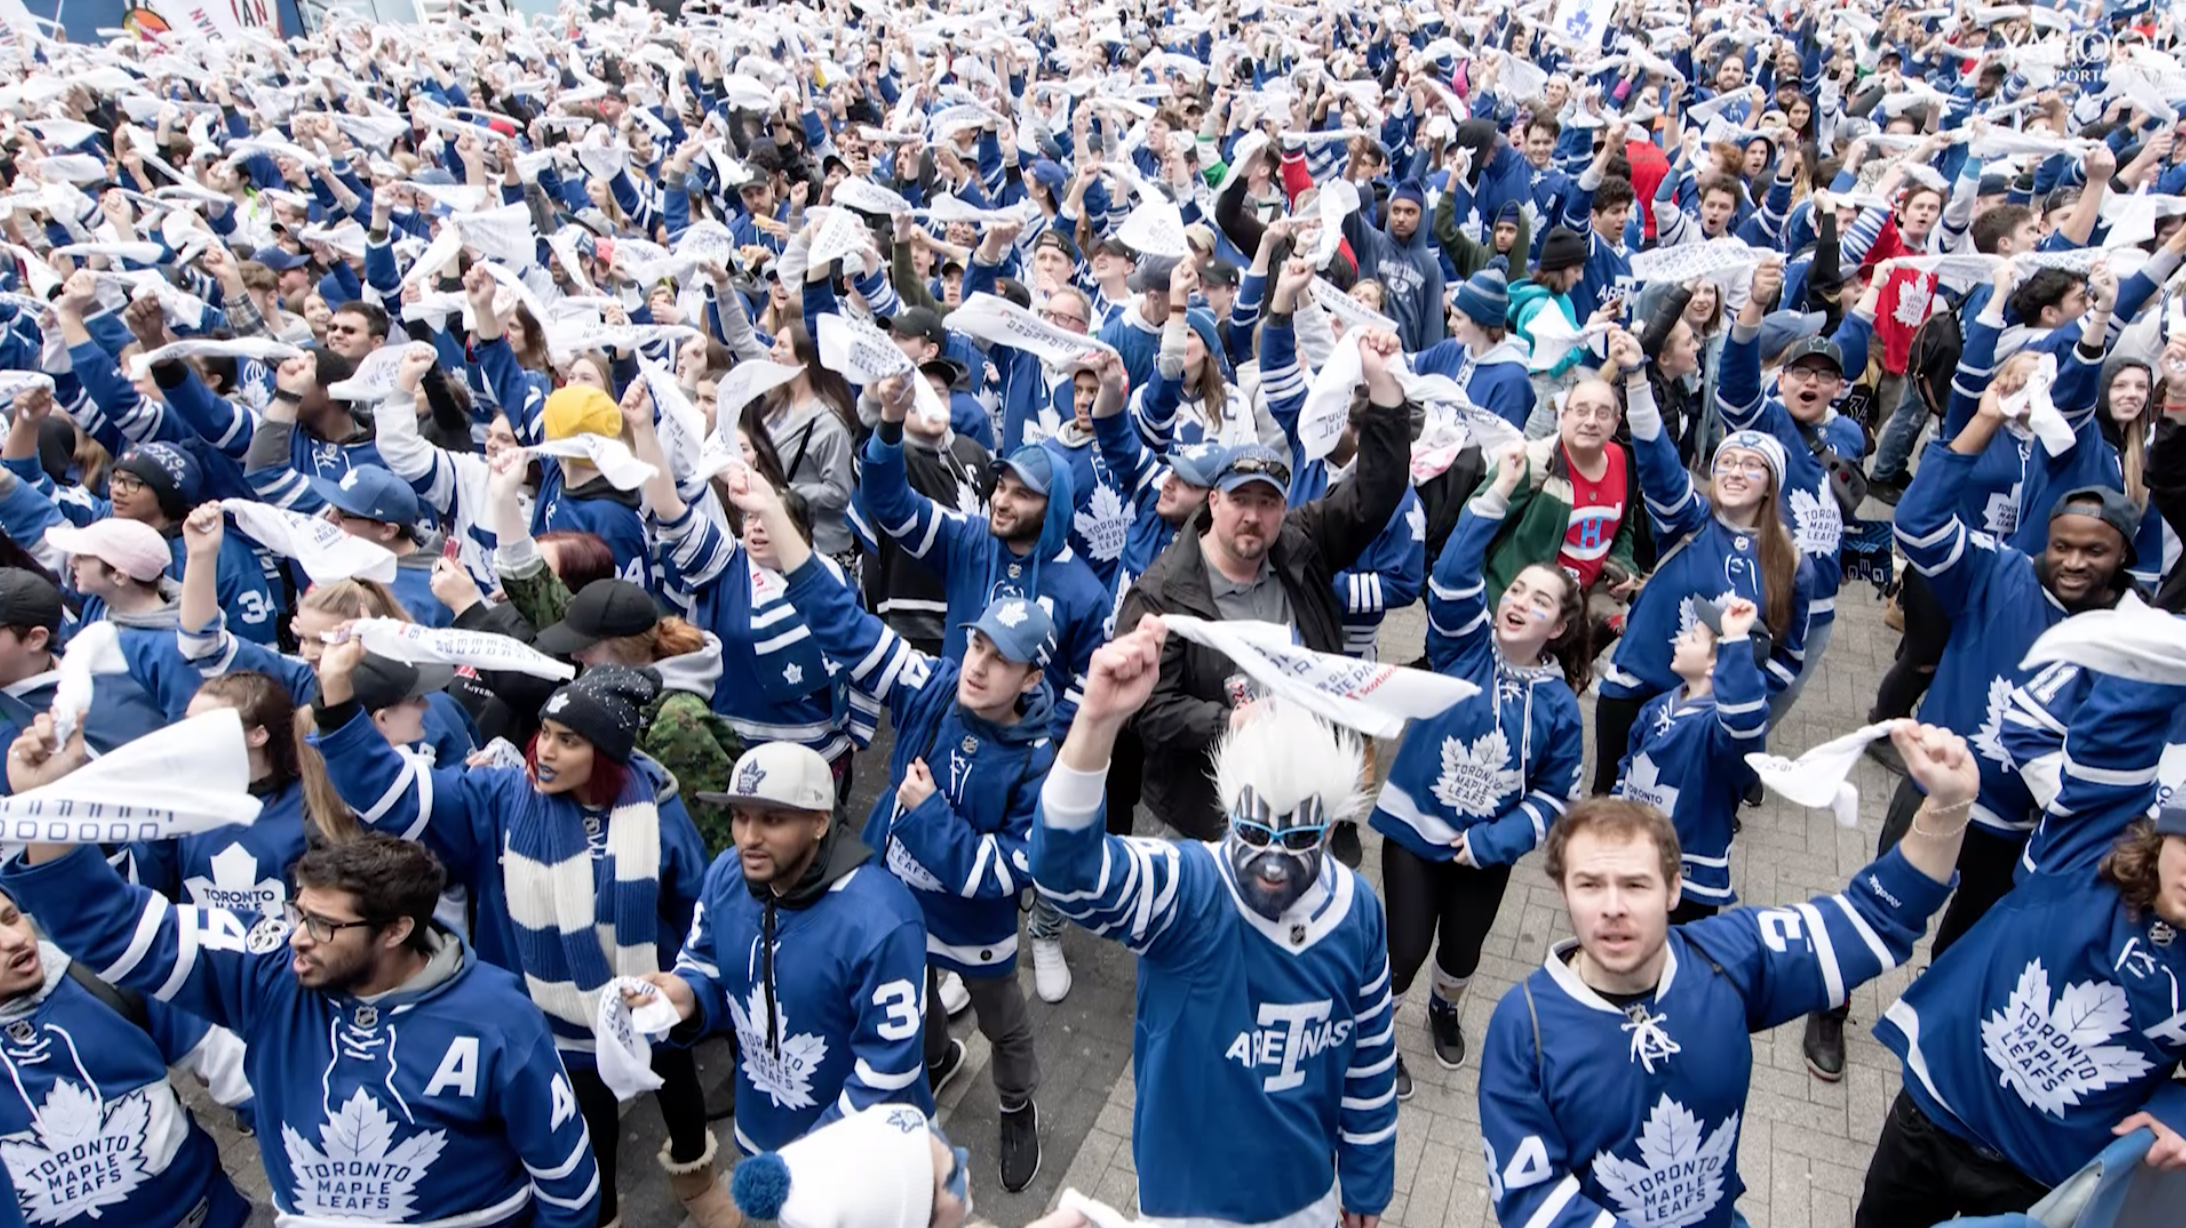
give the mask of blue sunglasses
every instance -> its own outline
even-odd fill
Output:
[[[1231,827],[1247,847],[1264,848],[1276,843],[1289,852],[1306,852],[1318,848],[1327,829],[1319,797],[1315,795],[1304,798],[1289,816],[1293,822],[1279,828],[1274,825],[1279,817],[1251,786],[1246,786],[1229,814]]]

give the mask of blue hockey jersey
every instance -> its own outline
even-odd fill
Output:
[[[1695,619],[1690,601],[1744,598],[1766,611],[1759,547],[1752,531],[1726,524],[1697,490],[1666,433],[1650,388],[1627,383],[1627,413],[1642,496],[1656,531],[1658,565],[1628,612],[1626,628],[1599,683],[1603,696],[1648,698],[1681,684],[1670,665],[1673,642]],[[1813,569],[1804,558],[1799,566],[1789,625],[1775,640],[1766,674],[1772,694],[1786,685],[1802,670]]]
[[[1018,723],[998,726],[966,710],[957,701],[958,662],[925,656],[857,604],[855,597],[812,556],[789,576],[789,599],[805,612],[813,637],[834,666],[848,668],[850,683],[887,706],[894,734],[887,787],[877,796],[861,835],[866,846],[881,851],[887,870],[910,886],[923,914],[929,962],[970,977],[1010,977],[1016,969],[1019,894],[1029,883],[1027,847],[1038,792],[1055,755],[1048,737],[1053,695],[1044,679],[1024,701]],[[895,795],[913,760],[924,760],[937,787],[931,797],[906,812]]]
[[[949,624],[943,655],[961,661],[967,635],[963,628],[997,598],[1014,595],[1037,600],[1055,624],[1058,648],[1046,672],[1057,697],[1053,728],[1065,729],[1074,714],[1092,652],[1107,639],[1112,606],[1109,592],[1090,567],[1068,545],[1074,499],[1068,470],[1056,466],[1041,535],[1030,553],[1020,556],[992,534],[986,522],[940,507],[910,487],[905,475],[901,441],[888,442],[886,426],[867,442],[859,489],[878,527],[907,552],[945,579]]]
[[[76,1226],[122,1223],[150,1228],[240,1228],[252,1209],[223,1172],[216,1145],[178,1099],[168,1076],[169,1065],[185,1066],[204,1077],[224,1104],[243,1104],[251,1094],[242,1072],[244,1048],[233,1034],[155,999],[145,999],[142,1026],[115,1011],[69,974],[70,959],[49,943],[41,943],[44,985],[33,993],[0,1006],[0,1063],[8,1078],[0,1093],[0,1158],[4,1158],[13,1208],[0,1208],[0,1223]]]
[[[169,903],[150,891],[123,883],[89,846],[35,867],[15,856],[0,871],[0,887],[36,916],[56,944],[108,978],[232,1030],[244,1041],[261,1157],[277,1209],[289,1215],[386,1221],[455,1219],[478,1228],[595,1228],[599,1176],[573,1091],[540,1015],[511,975],[480,963],[460,939],[436,929],[432,961],[408,984],[368,1000],[306,990],[291,971],[285,923]]]
[[[1749,641],[1719,645],[1711,694],[1693,700],[1682,687],[1649,700],[1635,720],[1619,767],[1616,794],[1651,805],[1672,819],[1682,849],[1682,893],[1703,904],[1725,908],[1737,900],[1730,879],[1728,856],[1740,803],[1756,775],[1743,756],[1765,750],[1768,728],[1766,685]]]
[[[1491,345],[1482,355],[1474,356],[1466,345],[1453,339],[1440,341],[1412,357],[1414,372],[1447,376],[1457,383],[1473,404],[1494,413],[1517,430],[1523,430],[1534,406],[1535,396],[1528,372],[1529,346],[1524,340],[1509,338]]]
[[[1375,829],[1425,860],[1450,861],[1462,832],[1475,865],[1509,865],[1538,845],[1578,787],[1585,738],[1577,700],[1553,659],[1528,668],[1509,664],[1495,643],[1491,611],[1481,573],[1487,547],[1501,527],[1508,504],[1490,487],[1469,502],[1436,564],[1429,586],[1429,658],[1437,672],[1476,684],[1480,694],[1407,727],[1369,822]]]
[[[1377,1216],[1392,1198],[1396,1126],[1394,1025],[1382,907],[1364,879],[1328,857],[1314,886],[1274,923],[1243,907],[1225,855],[1216,845],[1106,836],[1102,822],[1104,775],[1057,767],[1048,778],[1032,838],[1032,870],[1042,895],[1078,924],[1121,941],[1139,957],[1133,1058],[1136,1093],[1131,1137],[1143,1215],[1165,1219],[1217,1220],[1239,1225],[1335,1223],[1338,1210]],[[1226,1154],[1249,1158],[1254,1179],[1240,1182],[1235,1166],[1205,1163],[1207,1141],[1220,1139]]]
[[[899,1102],[933,1113],[921,1046],[927,956],[919,911],[905,885],[866,861],[871,854],[838,826],[821,850],[823,882],[802,899],[783,900],[770,889],[754,889],[745,882],[736,852],[724,852],[711,867],[674,972],[692,986],[699,1007],[698,1035],[733,1033],[737,1041],[735,1141],[745,1155],[776,1149],[843,1115],[879,1102]]]
[[[610,846],[609,815],[589,813],[570,796],[541,794],[523,768],[434,767],[389,745],[362,711],[339,728],[313,735],[336,790],[366,825],[422,841],[447,867],[450,884],[465,886],[476,909],[473,936],[482,960],[521,976],[527,973],[518,929],[527,923],[515,917],[503,868],[510,853],[510,833],[526,825],[564,825],[583,830],[591,844],[594,895],[612,897],[620,890]],[[631,755],[628,771],[652,781],[656,798],[659,840],[654,937],[661,969],[668,968],[689,925],[706,864],[703,845],[666,770],[641,753]],[[592,1024],[548,1013],[556,1044],[573,1064],[590,1064],[593,1045]],[[579,985],[588,996],[600,986]]]
[[[2046,810],[2055,801],[2062,784],[2065,739],[2071,723],[2099,676],[2067,661],[2048,664],[2014,689],[2001,732],[2005,751],[2027,785],[2036,807],[2044,811],[2021,854],[2021,874],[2039,867],[2052,837]],[[2172,712],[2147,814],[2152,820],[2186,782],[2186,705]]]
[[[2026,785],[2000,737],[2014,686],[2032,675],[2019,664],[2037,637],[2068,614],[2042,583],[2030,558],[1964,525],[1956,513],[1958,484],[1978,460],[1936,443],[1926,452],[1917,478],[1902,497],[1896,514],[1895,535],[1910,564],[1926,578],[1935,600],[1951,620],[1952,634],[1919,710],[1920,720],[1959,732],[1974,752],[1983,779],[1972,817],[1984,827],[2006,836],[2025,833],[2039,815]]]
[[[2055,1186],[2111,1141],[2111,1126],[2144,1107],[2176,1129],[2186,1125],[2186,1089],[2171,1079],[2186,1049],[2186,1014],[2177,996],[2186,971],[2186,951],[2159,916],[2129,909],[2098,868],[2119,834],[2148,807],[2172,712],[2186,704],[2186,689],[2099,679],[2074,717],[2065,744],[2060,793],[2043,821],[2048,842],[2036,871],[2026,876],[1886,1010],[1875,1034],[1904,1061],[1904,1090],[1930,1119],[1952,1134],[2001,1155],[2036,1181]]]
[[[1669,930],[1667,959],[1655,991],[1635,1001],[1615,1004],[1586,984],[1570,963],[1578,942],[1568,938],[1496,1005],[1483,1043],[1478,1098],[1490,1196],[1501,1224],[1562,1228],[1614,1225],[1730,1228],[1744,1185],[1738,1171],[1738,1143],[1752,1071],[1752,1034],[1846,1000],[1848,991],[1904,961],[1950,887],[1925,876],[1894,851],[1856,874],[1847,890],[1791,906],[1737,909]]]

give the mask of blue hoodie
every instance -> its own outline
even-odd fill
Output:
[[[902,808],[892,787],[878,796],[861,836],[917,899],[925,919],[928,962],[968,977],[996,978],[1015,974],[1018,935],[1018,896],[1031,882],[1028,861],[1032,818],[1055,752],[1048,735],[1054,694],[1044,678],[1022,702],[1020,719],[1012,725],[995,725],[957,703],[958,662],[921,654],[857,604],[856,597],[814,557],[789,575],[789,595],[830,661],[850,667],[850,681],[887,705],[896,732],[888,780],[899,785],[913,760],[924,760],[936,786],[934,793],[909,811]]]
[[[1047,669],[1048,683],[1063,697],[1055,706],[1054,729],[1066,729],[1082,693],[1084,676],[1093,650],[1106,640],[1112,610],[1108,591],[1093,570],[1068,547],[1074,507],[1073,480],[1069,466],[1051,464],[1052,481],[1040,536],[1029,554],[1019,555],[991,533],[987,523],[940,507],[910,486],[905,475],[900,424],[883,424],[867,443],[859,490],[876,526],[943,579],[949,608],[944,655],[953,662],[962,660],[966,641],[963,625],[975,620],[995,598],[1008,595],[1032,597],[1047,610],[1056,627],[1058,648]]]

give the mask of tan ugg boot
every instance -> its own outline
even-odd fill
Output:
[[[714,1167],[718,1140],[708,1131],[704,1154],[690,1163],[678,1164],[671,1159],[669,1143],[664,1142],[657,1158],[668,1175],[671,1191],[683,1206],[695,1228],[741,1228],[743,1221]]]

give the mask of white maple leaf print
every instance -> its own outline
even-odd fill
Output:
[[[955,510],[970,518],[984,518],[987,510],[976,485],[961,480],[957,485],[955,503]]]
[[[1428,533],[1426,515],[1422,504],[1415,500],[1405,510],[1404,521],[1411,540],[1417,542],[1425,542]]]
[[[122,1202],[149,1177],[143,1152],[149,1120],[148,1092],[141,1088],[106,1106],[91,1086],[65,1077],[57,1080],[38,1109],[30,1129],[0,1138],[0,1161],[4,1161],[26,1223],[34,1225],[61,1224],[85,1214],[101,1219],[102,1209]]]
[[[359,1087],[319,1129],[319,1144],[315,1147],[287,1123],[282,1126],[283,1140],[295,1183],[296,1212],[305,1215],[323,1215],[398,1224],[412,1217],[416,1186],[425,1178],[446,1144],[444,1130],[420,1131],[398,1144],[393,1120],[367,1089]]]
[[[1703,599],[1697,595],[1688,595],[1680,603],[1678,624],[1668,641],[1674,649],[1678,639],[1691,630],[1698,622],[1695,603]],[[1732,601],[1740,598],[1736,590],[1727,590],[1712,600],[1718,608],[1724,608]]]
[[[1432,789],[1435,799],[1463,816],[1482,818],[1495,815],[1499,798],[1523,785],[1520,772],[1510,767],[1509,744],[1500,728],[1489,729],[1468,747],[1460,738],[1445,738],[1441,750],[1441,773]]]
[[[184,887],[192,903],[202,907],[222,908],[247,916],[281,916],[287,898],[285,883],[279,876],[260,879],[257,858],[242,843],[233,843],[210,859],[211,877],[193,876],[185,880]]]
[[[1932,286],[1924,275],[1900,284],[1894,314],[1898,322],[1910,328],[1918,328],[1928,317],[1932,294]]]
[[[1842,515],[1834,496],[1826,493],[1819,499],[1812,490],[1798,489],[1790,492],[1789,503],[1795,526],[1795,540],[1801,552],[1832,557],[1837,553],[1842,538],[1843,526]]]
[[[745,1003],[730,999],[732,1019],[738,1033],[740,1065],[756,1090],[769,1097],[781,1109],[811,1108],[816,1102],[811,1091],[812,1078],[825,1060],[829,1048],[823,1038],[810,1034],[794,1033],[778,999],[775,1005],[775,1039],[771,1044],[765,1024],[767,1011],[764,985],[754,984]]]
[[[1740,1117],[1735,1112],[1711,1132],[1685,1107],[1664,1094],[1651,1111],[1638,1140],[1639,1159],[1625,1161],[1606,1149],[1595,1156],[1591,1169],[1605,1191],[1619,1206],[1621,1220],[1645,1228],[1678,1228],[1702,1222],[1722,1199],[1725,1176],[1735,1148]]]
[[[1660,783],[1658,768],[1647,753],[1643,752],[1634,759],[1630,773],[1622,784],[1620,792],[1627,798],[1651,806],[1667,816],[1675,812],[1680,789]]]
[[[1983,513],[1983,528],[1998,539],[2010,537],[2017,529],[2019,484],[2015,484],[2009,492],[1992,493],[1987,499]]]
[[[2130,1011],[2124,989],[2109,981],[2070,982],[2052,1004],[2047,971],[2039,959],[2028,962],[2005,1006],[1982,1020],[1983,1052],[2000,1072],[2003,1084],[2013,1089],[2027,1105],[2061,1118],[2065,1108],[2079,1105],[2087,1095],[2146,1075],[2154,1066],[2142,1053],[2128,1046],[2105,1043],[2130,1028]]]
[[[1086,542],[1088,554],[1099,562],[1112,562],[1121,555],[1131,518],[1115,488],[1105,484],[1095,484],[1086,508],[1076,512],[1073,518],[1073,527]]]
[[[1978,753],[1994,762],[2010,767],[2012,758],[2001,740],[2002,723],[2013,691],[2012,683],[2001,675],[1993,678],[1988,688],[1985,715],[1982,723],[1970,741]]]

